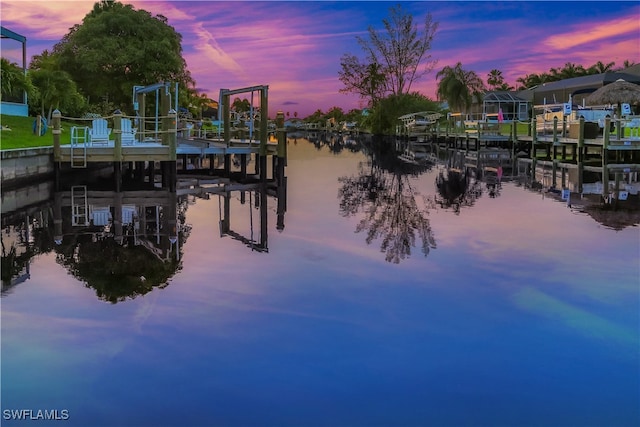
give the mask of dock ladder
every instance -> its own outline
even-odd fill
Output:
[[[86,151],[89,135],[89,127],[81,127],[75,126],[71,128],[71,147],[70,151],[71,159],[71,168],[87,168],[87,158]]]
[[[72,186],[71,189],[72,221],[72,226],[89,226],[89,214],[87,194],[87,186]]]

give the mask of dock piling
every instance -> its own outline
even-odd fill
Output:
[[[114,135],[114,162],[121,162],[123,157],[122,156],[122,130],[121,132],[122,126],[121,122],[122,120],[122,114],[120,110],[116,110],[114,113],[114,127],[113,131]]]
[[[61,161],[61,144],[60,140],[61,130],[61,112],[57,109],[52,112],[52,123],[53,131],[52,129],[54,152],[54,161],[57,163]]]

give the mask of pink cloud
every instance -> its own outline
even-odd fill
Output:
[[[301,116],[339,104],[346,110],[360,106],[358,97],[339,94],[341,84],[337,77],[341,55],[345,53],[363,55],[355,36],[366,36],[369,24],[381,30],[381,18],[387,6],[374,3],[340,2],[332,6],[322,2],[303,2],[163,1],[123,0],[136,8],[163,15],[182,37],[183,54],[198,88],[204,88],[211,97],[216,97],[220,87],[235,88],[259,84],[269,84],[271,101],[275,103],[299,102]],[[402,4],[414,15],[415,23],[421,23],[427,9],[440,24],[431,53],[439,61],[435,69],[411,87],[435,99],[436,73],[443,67],[461,61],[465,69],[474,70],[484,79],[492,67],[502,70],[507,82],[514,85],[517,78],[533,72],[539,73],[572,62],[588,66],[599,60],[605,62],[629,59],[637,62],[639,25],[632,17],[638,16],[640,8],[627,6],[612,19],[596,13],[561,26],[553,7],[531,7],[526,2],[484,3],[433,2]],[[51,2],[2,0],[3,25],[27,37],[29,56],[50,48],[66,34],[71,26],[80,23],[93,6],[94,0]],[[3,55],[20,53],[3,43]]]
[[[72,7],[69,2],[57,2],[2,0],[2,15],[3,25],[19,33],[28,33],[29,38],[59,40],[73,25],[81,23],[85,15],[92,9],[94,2],[74,2]]]
[[[211,62],[215,65],[220,67],[226,71],[242,73],[242,68],[220,45],[210,32],[203,28],[202,24],[196,24],[194,31],[199,42],[195,46],[196,53],[188,56],[191,57],[198,56],[200,60]]]
[[[570,49],[588,43],[600,43],[611,38],[622,36],[635,36],[638,42],[638,34],[640,30],[640,24],[637,17],[640,13],[640,7],[637,12],[631,16],[614,19],[606,22],[583,22],[574,26],[572,30],[567,32],[557,34],[547,38],[544,42],[547,48],[562,50]],[[639,51],[635,50],[636,54]]]

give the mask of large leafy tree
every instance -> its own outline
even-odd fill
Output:
[[[438,83],[437,94],[440,100],[447,100],[450,110],[464,111],[468,111],[472,103],[473,96],[479,96],[485,91],[485,87],[481,78],[473,71],[468,71],[463,69],[460,61],[453,67],[447,66],[438,72],[436,77],[439,81]]]
[[[113,0],[103,0],[93,6],[93,10],[85,16],[81,24],[74,26],[54,48],[54,53],[58,58],[62,70],[68,72],[91,103],[107,100],[122,108],[132,106],[132,89],[134,85],[148,85],[164,81],[179,82],[184,90],[193,83],[182,55],[182,36],[168,23],[167,18],[161,15],[153,16],[145,10],[136,10],[133,6],[123,4]]]
[[[439,107],[437,103],[417,92],[410,93],[397,96],[391,95],[381,100],[372,110],[366,118],[364,125],[369,128],[373,134],[380,135],[391,135],[395,133],[395,127],[398,122],[397,118],[406,114],[422,111],[438,111]]]
[[[368,28],[368,38],[357,37],[357,40],[365,55],[365,59],[359,59],[355,56],[350,54],[342,55],[339,77],[345,86],[343,92],[349,92],[370,97],[371,104],[385,94],[401,95],[410,92],[412,83],[419,79],[432,69],[436,62],[429,53],[434,35],[438,27],[438,23],[433,21],[431,14],[427,12],[420,28],[414,21],[414,17],[403,10],[401,5],[397,5],[389,9],[389,16],[383,20],[384,30],[377,30],[372,26]]]

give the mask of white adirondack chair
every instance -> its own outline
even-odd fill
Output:
[[[121,120],[121,139],[122,145],[131,145],[135,144],[135,137],[136,129],[132,127],[132,121],[126,117]]]
[[[126,225],[130,224],[134,222],[134,219],[137,214],[137,209],[135,205],[123,205],[122,208],[122,225]]]
[[[89,131],[90,140],[92,145],[95,144],[108,144],[111,130],[108,126],[107,119],[94,119],[92,122],[92,127]]]
[[[111,221],[112,217],[109,207],[93,207],[91,215],[93,226],[106,226]]]

